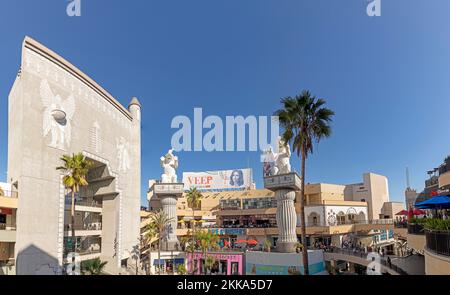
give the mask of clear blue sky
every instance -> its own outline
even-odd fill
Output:
[[[85,72],[127,106],[132,96],[137,96],[143,105],[142,148],[142,196],[144,201],[148,179],[160,176],[159,157],[168,150],[173,131],[170,127],[171,119],[178,114],[192,116],[194,107],[202,107],[205,115],[270,115],[280,106],[278,98],[296,94],[304,88],[327,100],[328,106],[336,112],[332,138],[323,141],[308,162],[307,181],[344,184],[361,181],[362,173],[369,171],[386,175],[389,179],[391,200],[403,201],[405,185],[405,167],[409,165],[412,185],[421,191],[428,169],[437,166],[450,151],[450,139],[447,123],[450,106],[450,1],[382,0],[382,17],[370,18],[365,13],[366,0],[327,1],[323,0],[225,0],[134,0],[128,1],[82,0],[82,17],[70,18],[65,14],[66,0],[2,0],[0,12],[0,180],[6,181],[7,159],[7,97],[19,67],[21,43],[25,35],[31,36],[63,56]],[[230,153],[180,153],[179,178],[182,172],[246,167],[249,160],[258,186],[262,185],[259,153],[238,152]],[[299,170],[299,162],[296,158],[292,164]]]

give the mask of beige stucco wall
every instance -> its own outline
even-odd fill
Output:
[[[0,197],[0,207],[6,208],[10,208],[17,209],[18,203],[18,199],[16,198],[4,197]]]
[[[426,242],[425,235],[419,235],[411,234],[407,234],[407,242],[409,247],[414,249],[419,252],[423,251],[425,247]]]
[[[439,182],[439,187],[442,187],[450,185],[450,171],[445,173],[444,173],[440,175],[438,180]]]
[[[396,216],[395,214],[405,209],[404,204],[399,202],[385,202],[383,205],[381,212],[384,215],[389,217],[387,218],[395,218]]]
[[[426,250],[425,251],[425,271],[426,275],[450,275],[450,257],[446,256],[438,255]]]

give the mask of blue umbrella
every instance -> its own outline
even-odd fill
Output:
[[[450,197],[448,196],[436,196],[424,201],[417,204],[416,203],[416,207],[423,209],[441,209],[450,208]]]

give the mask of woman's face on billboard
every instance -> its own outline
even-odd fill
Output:
[[[233,172],[232,176],[232,180],[235,185],[237,185],[239,181],[239,174],[236,170],[235,172]]]

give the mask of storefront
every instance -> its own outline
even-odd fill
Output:
[[[240,227],[247,228],[273,228],[277,227],[276,220],[276,215],[272,214],[261,214],[257,215],[251,215],[229,216],[222,216],[222,223],[223,227],[228,228],[236,228]]]
[[[151,252],[145,255],[150,255],[150,260],[147,256],[145,268],[147,273],[152,274],[159,274],[157,273],[166,274],[174,274],[178,273],[179,265],[185,265],[186,260],[185,259],[184,252],[176,251],[161,251],[159,257],[157,251]],[[148,261],[150,261],[151,265],[148,265]]]
[[[173,259],[154,259],[153,264],[157,274],[158,272],[158,267],[161,271],[161,273],[169,274],[173,274],[177,272],[177,269],[178,265],[184,265],[185,261],[184,258],[175,258]]]
[[[191,272],[193,267],[194,274],[203,274],[211,272],[212,275],[242,275],[244,272],[244,258],[243,260],[244,254],[242,253],[220,253],[216,252],[212,253],[207,253],[206,257],[202,253],[197,252],[193,254],[193,260],[192,257],[192,253],[187,253],[188,265],[188,271]],[[214,262],[210,270],[206,270],[206,259],[208,257],[213,257]]]

